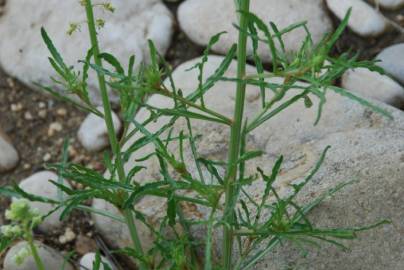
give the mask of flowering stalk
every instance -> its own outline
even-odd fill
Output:
[[[112,111],[108,94],[105,78],[103,74],[98,73],[99,88],[101,93],[104,110],[104,117],[108,132],[109,139],[113,153],[116,159],[116,164],[119,180],[124,183],[126,177],[121,156],[121,151],[115,131],[112,118]],[[85,6],[87,18],[87,23],[92,47],[94,54],[94,61],[97,66],[102,67],[102,62],[99,56],[100,52],[96,29],[97,25],[94,18],[93,7],[91,0],[85,0]],[[125,209],[123,213],[125,217],[135,249],[137,253],[143,255],[143,251],[138,234],[133,214],[130,209]],[[140,269],[147,269],[143,262],[139,262]]]

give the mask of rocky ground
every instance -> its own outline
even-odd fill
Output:
[[[0,65],[4,71],[0,71],[0,185],[16,183],[44,170],[44,164],[60,161],[63,142],[65,138],[70,138],[69,158],[75,162],[94,168],[100,172],[104,171],[101,152],[96,150],[102,149],[103,141],[99,146],[85,145],[86,128],[82,124],[88,116],[69,105],[37,91],[33,91],[32,81],[47,82],[50,72],[46,60],[46,54],[41,51],[37,53],[36,40],[34,36],[25,44],[12,44],[22,36],[12,36],[14,21],[17,17],[3,21],[0,17],[0,36],[10,35],[10,40],[0,40]],[[311,18],[309,22],[319,36],[324,31],[334,28],[345,11],[344,6],[359,5],[354,11],[350,26],[337,45],[334,54],[338,54],[349,49],[360,52],[360,59],[384,59],[385,67],[394,77],[393,79],[360,70],[345,74],[341,82],[336,82],[351,90],[391,105],[399,109],[404,108],[404,83],[403,66],[395,63],[395,58],[404,59],[404,8],[386,8],[390,1],[379,1],[380,11],[359,1],[316,1],[312,0],[300,11],[307,10],[308,14],[318,14],[317,18]],[[140,33],[135,32],[128,38],[137,46],[136,50],[142,53],[144,48],[143,36],[146,32],[159,42],[162,51],[174,68],[191,59],[200,56],[209,36],[221,30],[228,30],[231,38],[235,31],[227,23],[232,20],[232,10],[225,7],[226,3],[218,9],[221,20],[209,8],[217,1],[202,1],[187,0],[178,11],[179,1],[166,3],[167,11],[156,4],[147,8],[154,10],[160,16],[173,16],[174,20],[167,22],[158,22],[158,27],[154,25],[154,16],[138,15],[147,17],[149,24],[144,26],[147,31]],[[47,228],[38,234],[38,240],[55,249],[65,253],[74,250],[73,260],[77,261],[81,256],[100,248],[108,255],[108,246],[103,242],[108,236],[99,234],[92,218],[79,213],[75,214],[61,226],[54,228]],[[358,109],[351,109],[360,116],[354,121],[357,126],[369,128],[370,132],[364,135],[379,137],[372,133],[379,120]],[[69,45],[63,47],[69,59],[78,59],[76,48],[84,46],[79,36]],[[344,123],[317,140],[339,141],[338,132],[346,131],[348,124]],[[0,224],[4,223],[4,210],[10,205],[7,199],[0,197]],[[216,53],[223,53],[230,45],[233,39],[226,39],[215,48]],[[53,24],[60,14],[45,21],[33,14],[32,23]],[[21,35],[39,36],[38,25],[31,29],[22,29]],[[91,137],[103,134],[102,124],[99,130],[91,127],[101,125],[90,121],[89,132],[96,132]],[[101,37],[109,49],[113,50],[114,37],[108,35]],[[261,3],[258,3],[257,12],[262,12],[264,17],[269,12],[276,12]],[[393,270],[395,266],[404,267],[404,259],[392,258],[403,264],[391,264],[384,269]],[[389,143],[385,147],[391,146],[400,132],[393,131]],[[292,35],[290,42],[293,50],[300,37]],[[166,29],[171,33],[164,38],[154,34]],[[286,4],[278,6],[279,10],[285,9],[285,13],[292,12]],[[39,61],[38,67],[34,68],[24,61]],[[2,7],[4,3],[0,0],[0,13],[7,15],[7,10]],[[160,1],[135,0],[140,3],[157,3]],[[401,130],[401,116],[398,116],[397,130]],[[56,36],[61,45],[67,37]],[[386,50],[381,54],[379,52],[395,44],[402,44]],[[330,166],[336,166],[338,160],[330,160]],[[123,49],[117,53],[122,56],[128,55]],[[348,149],[353,146],[342,144],[341,149]],[[360,140],[361,135],[355,134],[351,137]],[[286,1],[293,6],[299,1]],[[354,106],[344,103],[336,103],[342,106]],[[301,12],[297,19],[306,19],[299,17],[307,14]],[[119,265],[113,256],[108,258]],[[58,252],[44,249],[44,253]],[[91,262],[91,253],[85,258]],[[404,250],[397,248],[395,255]],[[18,269],[8,265],[5,269]],[[25,12],[30,9],[28,0]],[[398,231],[404,228],[400,222]],[[83,135],[78,135],[81,126]],[[364,260],[370,265],[375,262]],[[386,123],[386,130],[392,127]],[[120,15],[130,17],[130,13]],[[332,269],[330,268],[309,268],[313,269]],[[371,153],[377,156],[382,152]],[[362,269],[373,269],[368,266]],[[208,25],[215,23],[213,28]],[[383,95],[378,92],[383,89]],[[199,25],[203,21],[205,25]]]

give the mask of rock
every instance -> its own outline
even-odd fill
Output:
[[[127,247],[132,245],[132,242],[130,234],[126,224],[121,222],[116,221],[104,216],[92,213],[92,217],[96,228],[98,230],[109,245],[114,248],[122,248]],[[153,240],[152,235],[148,228],[142,223],[136,220],[135,222],[138,232],[140,240],[144,249],[145,250],[149,250],[153,245]],[[92,207],[98,210],[105,211],[115,216],[121,216],[121,213],[114,206],[107,202],[103,200],[99,199],[94,199],[93,202]],[[156,210],[152,208],[151,211]]]
[[[3,133],[0,128],[0,173],[2,173],[10,170],[16,167],[19,161],[19,157],[18,153],[4,133]]]
[[[70,263],[65,261],[64,257],[57,251],[50,247],[45,245],[40,242],[35,242],[40,257],[44,265],[45,269],[60,269],[69,270],[74,270]],[[20,250],[25,248],[29,248],[27,242],[23,241],[13,246],[7,253],[4,260],[4,270],[34,270],[38,269],[32,256],[26,257],[21,265],[17,265],[14,259],[14,257]]]
[[[344,18],[349,8],[352,7],[352,13],[348,25],[350,29],[359,35],[365,37],[376,37],[382,34],[387,30],[388,26],[387,22],[383,16],[374,9],[368,4],[361,0],[326,0],[327,4],[330,10],[340,19]]]
[[[237,40],[238,31],[231,23],[237,23],[237,17],[233,0],[224,0],[220,1],[210,0],[188,0],[181,4],[178,10],[178,18],[180,26],[190,39],[198,44],[206,46],[212,36],[222,31],[227,31],[228,33],[222,36],[220,40],[213,48],[218,53],[225,54],[228,50]],[[255,0],[251,2],[251,10],[255,13],[265,22],[273,21],[277,25],[280,30],[294,23],[306,21],[315,43],[319,42],[325,33],[332,31],[332,26],[329,18],[323,8],[322,0],[309,0],[305,1],[293,0],[285,0],[281,1],[273,0]],[[306,36],[304,29],[297,29],[284,36],[286,49],[289,53],[297,51]],[[270,61],[270,53],[266,45],[262,45],[259,49],[259,53],[265,62]],[[251,43],[248,50],[252,51]]]
[[[78,1],[40,0],[33,2],[29,0],[21,0],[19,1],[7,1],[4,14],[0,19],[0,35],[2,39],[0,46],[0,65],[10,75],[17,78],[32,88],[37,88],[34,83],[50,86],[54,85],[50,77],[56,75],[47,58],[49,53],[41,38],[40,27],[44,27],[63,56],[68,66],[72,65],[81,70],[81,65],[77,61],[85,58],[87,51],[90,47],[89,39],[86,24],[85,11]],[[95,16],[106,21],[105,27],[98,32],[102,51],[112,53],[124,64],[128,63],[129,56],[136,54],[136,67],[143,61],[149,61],[148,44],[146,40],[150,39],[154,41],[159,52],[164,54],[170,43],[173,24],[173,19],[168,9],[158,0],[138,0],[124,1],[112,0],[112,4],[116,9],[114,13],[104,11],[99,6],[95,8]],[[100,105],[100,96],[98,90],[98,83],[93,72],[89,80],[91,100]],[[71,36],[66,34],[70,23],[82,23],[80,29]]]
[[[373,0],[373,2],[377,3],[377,4],[386,9],[397,9],[403,6],[404,4],[404,0]]]
[[[402,84],[404,84],[404,62],[401,60],[404,59],[404,43],[400,43],[386,48],[381,52],[377,55],[376,59],[382,61],[378,65],[382,67],[385,71],[395,78],[398,81]]]
[[[402,139],[404,128],[404,116],[402,112],[379,102],[373,101],[379,106],[392,113],[395,120],[391,121],[380,115],[372,112],[355,102],[328,91],[322,118],[318,125],[313,127],[317,111],[318,100],[313,98],[313,108],[306,108],[303,101],[297,103],[250,133],[247,139],[247,150],[264,150],[264,155],[246,163],[246,175],[255,174],[258,166],[269,174],[275,161],[281,155],[285,156],[281,174],[274,185],[280,196],[284,197],[291,192],[291,184],[295,184],[309,173],[315,165],[321,153],[328,145],[332,146],[325,162],[316,176],[296,199],[301,205],[341,183],[355,179],[360,181],[347,187],[334,198],[326,201],[311,213],[310,220],[320,227],[339,226],[343,227],[367,225],[386,218],[391,219],[395,226],[387,225],[361,234],[359,240],[345,242],[353,251],[344,255],[338,248],[324,244],[322,250],[310,249],[310,260],[300,259],[312,269],[370,269],[383,269],[392,270],[404,268],[404,259],[401,248],[404,238],[399,232],[404,229],[404,222],[401,216],[404,210],[404,186],[402,182],[404,175],[404,143]],[[226,161],[229,129],[225,126],[192,119],[193,135],[203,135],[194,141],[200,157]],[[207,107],[231,117],[233,109],[235,84],[221,81],[205,94],[204,99]],[[136,160],[152,152],[154,147],[149,145],[131,156],[125,167],[126,173],[135,166],[146,166],[147,170],[140,171],[136,177],[136,181],[143,182],[161,179],[160,167],[155,157],[143,162]],[[177,87],[182,90],[185,96],[198,88],[197,70],[185,71],[201,60],[195,59],[180,65],[172,74]],[[264,258],[255,269],[282,269],[289,264],[296,268],[299,253],[293,249],[285,251],[279,246],[275,254]],[[155,223],[166,213],[165,200],[146,197],[136,205],[136,209],[144,214]],[[251,119],[258,113],[260,106],[259,88],[248,86],[247,91],[247,100],[245,108],[246,118]],[[183,209],[187,219],[200,218],[208,215],[205,208],[191,204]],[[123,230],[115,230],[120,223],[110,220],[103,223],[105,227],[104,237],[114,233],[115,241],[123,240]],[[193,161],[190,146],[186,140],[183,146],[188,171],[198,180],[199,176]],[[211,75],[224,58],[212,55],[205,67],[204,77]],[[153,106],[165,108],[171,106],[172,102],[164,97],[155,94],[147,101]],[[252,198],[259,197],[264,189],[264,182],[257,181],[245,188]],[[145,126],[151,132],[156,132],[169,120],[166,116]],[[186,132],[186,121],[178,119],[170,136],[177,136],[182,131]],[[207,234],[204,228],[194,227],[190,229],[197,240]],[[235,61],[226,73],[225,77],[234,77],[237,70]],[[178,155],[179,144],[172,141],[169,145],[169,152]],[[149,113],[142,109],[135,118],[140,122],[148,118]],[[142,136],[136,135],[125,145],[124,150]],[[110,211],[115,215],[119,213],[106,208],[101,208],[99,202],[92,207]],[[214,243],[219,243],[221,235],[218,233],[214,235]],[[204,170],[205,181],[211,181],[208,173]],[[220,246],[216,246],[215,255],[221,254]],[[250,212],[254,213],[255,206],[249,203]],[[247,73],[253,72],[254,68],[248,65]],[[290,94],[297,93],[298,89],[292,89]],[[171,171],[173,178],[177,178],[175,172]],[[279,83],[279,78],[271,82]]]
[[[96,257],[96,253],[86,253],[80,260],[80,270],[84,270],[93,269],[93,262],[95,261]],[[105,263],[113,270],[115,269],[112,264],[109,260],[102,256],[101,255],[101,260],[104,264]],[[102,270],[104,270],[105,269],[103,265],[101,265],[99,269]]]
[[[379,74],[380,73],[370,71],[364,68],[356,68],[358,69],[348,71],[343,75],[342,80],[342,87],[351,91],[358,93],[363,96],[378,100],[391,105],[398,108],[404,108],[404,88],[399,84],[387,76]]]
[[[41,171],[43,172],[38,172],[25,179],[20,182],[19,187],[28,193],[32,194],[46,197],[52,199],[58,199],[58,188],[48,180],[58,181],[58,177],[55,173],[48,171]],[[46,232],[50,232],[53,230],[61,228],[63,224],[59,219],[62,210],[58,210],[46,218],[42,224],[40,224],[38,228],[42,231]],[[30,206],[39,210],[41,214],[46,214],[51,211],[54,207],[53,205],[39,202],[30,202]],[[68,182],[64,181],[64,186],[70,187]]]
[[[78,139],[83,146],[86,150],[95,152],[103,149],[109,145],[108,131],[104,119],[94,114],[89,114],[85,119],[81,125],[78,132]],[[118,116],[112,111],[112,118],[116,133],[117,134],[119,133],[122,125]],[[96,108],[103,113],[103,108],[101,107]]]

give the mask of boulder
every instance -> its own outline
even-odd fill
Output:
[[[7,1],[3,15],[0,19],[0,35],[2,39],[0,46],[0,67],[10,75],[17,78],[27,85],[33,88],[38,88],[35,83],[47,86],[56,85],[49,77],[57,77],[48,60],[49,53],[41,37],[40,28],[44,27],[62,55],[67,65],[81,69],[81,64],[76,61],[85,59],[87,50],[91,47],[87,31],[85,11],[78,1],[40,0],[34,2],[30,0],[19,0],[17,1]],[[104,28],[99,30],[99,38],[102,51],[114,54],[123,64],[127,64],[130,56],[134,54],[136,58],[136,68],[142,61],[149,62],[148,39],[153,40],[159,52],[164,54],[169,46],[172,33],[173,19],[169,10],[158,0],[138,0],[124,1],[112,0],[112,4],[116,9],[114,13],[107,12],[99,6],[95,6],[95,15],[97,19],[104,19],[106,23]],[[98,82],[93,71],[89,80],[90,94],[93,102],[100,104],[100,96],[98,90]],[[70,36],[66,33],[70,23],[80,23],[80,30]]]

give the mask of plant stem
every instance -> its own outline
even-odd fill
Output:
[[[118,175],[120,182],[125,182],[125,174],[121,155],[121,151],[115,131],[112,118],[112,111],[109,98],[104,75],[97,72],[100,91],[102,99],[104,111],[104,117],[108,132],[109,139],[113,153],[116,159],[116,164]],[[98,43],[96,28],[93,10],[93,6],[91,0],[86,0],[86,5],[85,7],[86,11],[88,28],[92,47],[94,54],[94,61],[97,66],[102,67],[102,63],[100,56],[99,41]],[[142,255],[143,255],[142,247],[139,238],[134,220],[133,214],[129,208],[123,211],[130,233],[134,246],[135,251]],[[143,262],[140,262],[139,269],[147,269]]]
[[[36,265],[38,269],[39,270],[45,270],[45,267],[39,255],[36,247],[33,241],[33,239],[32,235],[30,235],[27,240],[28,243],[31,250],[32,255],[35,261]]]
[[[244,108],[246,84],[244,80],[246,72],[247,48],[247,40],[248,16],[250,1],[248,0],[240,0],[240,4],[239,8],[240,16],[239,28],[240,26],[237,54],[238,65],[237,70],[237,80],[238,78],[234,115],[234,121],[231,127],[230,143],[228,157],[228,165],[226,173],[225,190],[225,220],[228,226],[224,226],[223,237],[223,269],[231,270],[232,264],[231,265],[234,235],[233,234],[233,215],[235,196],[236,196],[235,191],[238,167],[237,163],[240,151],[240,143],[242,128]]]

